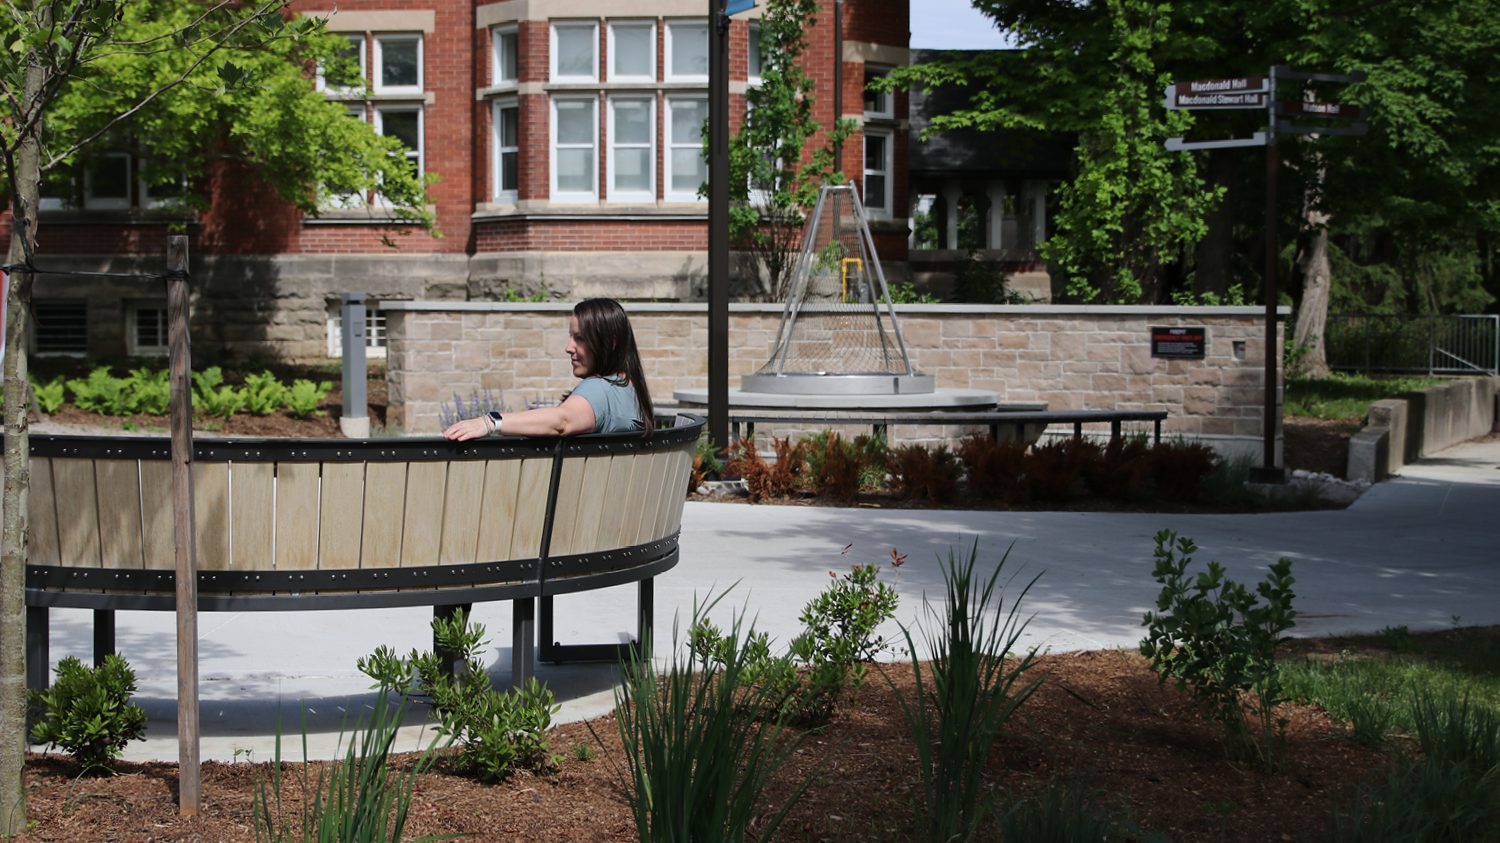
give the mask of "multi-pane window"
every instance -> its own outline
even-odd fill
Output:
[[[494,148],[495,156],[492,169],[494,174],[493,197],[496,202],[514,202],[517,197],[519,178],[519,106],[514,100],[497,100],[493,105]]]
[[[375,126],[378,133],[384,136],[398,138],[405,148],[405,157],[419,175],[423,172],[423,155],[422,140],[423,112],[421,106],[397,105],[377,105],[374,110],[375,114]]]
[[[654,176],[655,140],[654,97],[619,97],[610,99],[609,137],[611,141],[609,149],[610,186],[609,199],[616,201],[650,201],[654,199],[655,181]]]
[[[702,157],[703,128],[707,117],[707,100],[702,97],[672,97],[667,100],[668,115],[667,120],[669,171],[667,185],[667,198],[678,201],[696,201],[699,187],[707,181],[707,169]]]
[[[553,63],[551,76],[553,81],[593,82],[597,80],[597,55],[598,41],[597,28],[594,23],[557,23],[552,26],[552,51]]]
[[[563,201],[582,201],[596,199],[596,180],[595,172],[597,131],[597,99],[593,97],[559,98],[552,100],[552,198]]]
[[[332,94],[343,94],[356,93],[362,90],[367,77],[366,62],[366,40],[363,34],[345,36],[347,46],[334,59],[319,65],[316,80],[317,89]]]
[[[873,215],[889,215],[891,210],[892,134],[889,130],[871,129],[867,127],[864,134],[864,186],[863,199],[866,209]]]
[[[758,83],[762,80],[763,65],[762,60],[761,37],[761,26],[756,23],[751,23],[748,28],[747,55],[747,73],[748,81],[753,84]]]
[[[167,308],[162,302],[133,302],[126,305],[126,323],[127,351],[130,356],[162,355],[168,352]]]
[[[513,85],[518,81],[519,49],[517,28],[512,26],[495,28],[492,32],[492,65],[491,84],[495,86]]]
[[[609,80],[616,82],[655,82],[655,25],[651,22],[624,22],[610,24],[609,65]]]
[[[58,355],[81,356],[87,353],[87,303],[81,300],[73,301],[32,302],[35,329],[32,335],[33,352],[39,355],[54,354]]]
[[[702,21],[686,22],[668,22],[666,30],[667,81],[705,81],[708,77],[709,53],[709,33],[707,23]]]
[[[890,119],[894,118],[893,96],[889,93],[874,90],[870,87],[872,83],[885,77],[890,71],[886,68],[868,65],[865,69],[864,112],[867,117]]]
[[[125,152],[108,152],[96,156],[84,166],[84,208],[91,210],[112,210],[127,209],[131,207],[132,157]]]
[[[387,320],[384,311],[379,310],[377,302],[367,301],[365,324],[366,328],[365,334],[366,356],[370,358],[385,358],[387,350],[386,327]],[[336,303],[330,306],[327,322],[327,333],[328,339],[327,352],[329,357],[342,358],[342,307]]]
[[[415,34],[377,34],[375,38],[374,91],[379,94],[420,94],[423,89],[423,63],[422,36]]]

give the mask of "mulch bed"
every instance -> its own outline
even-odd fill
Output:
[[[1078,784],[1092,791],[1109,815],[1176,840],[1265,841],[1302,839],[1321,831],[1354,784],[1379,777],[1390,763],[1390,755],[1354,744],[1343,729],[1317,708],[1287,704],[1279,713],[1288,720],[1286,768],[1273,774],[1225,755],[1217,724],[1204,718],[1188,697],[1158,682],[1143,657],[1127,651],[1098,651],[1044,656],[1035,669],[1043,685],[1012,721],[991,759],[989,786],[1005,802],[1038,793],[1052,785]],[[874,666],[865,683],[827,729],[801,735],[801,744],[766,804],[810,776],[813,783],[782,829],[781,839],[804,841],[908,840],[916,838],[920,785],[915,751],[894,693],[911,694],[912,668],[909,663]],[[420,777],[407,830],[408,836],[461,833],[478,840],[634,840],[634,825],[622,792],[619,740],[612,715],[592,722],[564,725],[550,733],[558,765],[544,774],[523,773],[490,787],[441,768]],[[58,755],[30,756],[26,783],[32,824],[22,840],[234,841],[254,839],[252,792],[269,774],[269,763],[205,763],[202,771],[203,813],[188,820],[176,815],[174,764],[122,764],[115,776],[79,778],[72,764]],[[287,766],[284,796],[289,816],[296,817],[298,763]],[[593,748],[595,757],[581,761],[574,751],[579,744]]]

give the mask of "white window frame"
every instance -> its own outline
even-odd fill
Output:
[[[609,61],[608,78],[610,82],[644,82],[655,83],[657,74],[656,59],[657,53],[656,22],[649,20],[629,20],[611,21],[608,30],[608,49]],[[649,68],[646,74],[625,74],[618,72],[616,63],[619,53],[616,44],[616,30],[621,28],[636,29],[646,29],[648,33],[648,60]]]
[[[425,82],[425,64],[424,39],[421,33],[405,33],[381,32],[374,35],[374,52],[371,71],[374,82],[373,89],[375,94],[410,94],[419,95],[423,93]],[[386,43],[395,41],[414,41],[416,45],[416,60],[417,80],[414,85],[387,85],[383,78],[383,54]]]
[[[877,98],[877,105],[883,104],[883,108],[864,111],[865,117],[871,119],[894,119],[895,115],[894,111],[895,93],[880,92],[874,94]],[[880,77],[889,75],[891,68],[877,65],[866,64],[864,70],[865,78],[864,94],[872,93],[868,87],[869,77],[873,76]]]
[[[505,189],[502,184],[502,160],[504,152],[514,152],[517,156],[517,167],[516,176],[518,183],[520,178],[519,157],[519,149],[521,134],[519,101],[513,99],[497,99],[492,102],[492,170],[493,174],[491,196],[496,203],[513,203],[517,201],[519,184],[510,189]],[[501,131],[501,112],[508,109],[514,110],[517,127],[515,146],[505,146],[502,142],[503,135]]]
[[[683,19],[679,20],[669,20],[666,25],[666,37],[663,51],[666,68],[665,79],[669,82],[708,82],[708,73],[696,74],[682,74],[674,73],[673,58],[673,50],[674,34],[679,28],[688,27],[702,28],[705,33],[704,44],[708,50],[709,39],[713,36],[708,23],[705,19]]]
[[[514,25],[496,27],[492,29],[491,62],[491,86],[496,87],[512,87],[517,86],[521,61],[518,28]],[[508,77],[503,74],[507,56],[514,52],[515,75]],[[507,52],[505,45],[507,35],[511,40],[511,51]]]
[[[185,198],[187,194],[187,180],[185,175],[179,177],[178,182],[179,193],[175,195],[152,195],[151,186],[144,177],[145,170],[143,166],[137,166],[137,188],[139,192],[141,207],[148,209],[176,209],[184,207],[186,203]]]
[[[883,137],[885,146],[883,161],[883,169],[872,170],[867,167],[868,155],[862,153],[861,192],[866,211],[872,217],[890,218],[892,216],[893,192],[894,133],[891,129],[871,128],[867,126],[864,131],[863,143],[867,147],[870,137]],[[884,177],[884,190],[881,198],[884,207],[875,207],[870,203],[867,189],[868,177],[872,171]]]
[[[763,83],[764,55],[760,48],[760,42],[762,31],[760,24],[752,21],[747,28],[747,48],[746,55],[747,83],[752,86]],[[752,62],[752,57],[757,57],[756,61]]]
[[[127,354],[134,357],[149,356],[165,356],[168,352],[167,304],[163,301],[134,301],[126,303],[126,334]],[[152,311],[156,314],[151,318],[159,327],[159,344],[142,345],[139,341],[138,330],[141,323],[142,311]]]
[[[550,169],[550,199],[555,202],[597,202],[599,178],[598,168],[599,118],[599,101],[597,95],[561,96],[552,97],[549,109]],[[589,112],[592,118],[590,140],[587,147],[590,151],[593,173],[590,190],[586,192],[576,191],[561,191],[558,186],[558,153],[561,148],[575,149],[584,148],[583,144],[569,144],[564,147],[558,143],[558,105],[565,102],[584,102],[590,105]]]
[[[557,82],[592,83],[598,81],[599,68],[598,23],[594,21],[563,21],[554,21],[550,28],[550,81]],[[590,64],[591,72],[587,75],[562,76],[558,71],[559,49],[559,31],[563,29],[586,29],[590,30],[591,57]]]
[[[609,98],[607,166],[609,173],[608,202],[654,202],[656,179],[656,139],[657,135],[656,100],[654,95],[617,96]],[[645,103],[647,107],[648,133],[646,143],[631,143],[624,147],[618,142],[615,124],[615,104],[620,102]],[[647,149],[647,190],[623,190],[616,185],[616,152],[618,148]]]
[[[386,314],[379,307],[379,302],[366,301],[366,358],[384,359],[387,355]],[[331,358],[342,358],[342,304],[331,304],[327,319],[327,355]]]
[[[34,314],[39,314],[48,307],[75,306],[81,310],[84,328],[82,336],[82,347],[65,349],[44,349],[40,347],[41,332],[39,324],[33,316],[32,330],[28,332],[30,349],[32,356],[87,357],[88,319],[88,300],[60,299],[46,301],[34,301],[32,305]]]
[[[366,33],[344,34],[347,41],[356,46],[359,69],[359,78],[363,81],[370,79],[368,60]],[[327,84],[324,74],[324,65],[320,62],[317,67],[315,81],[315,89],[330,95],[347,95],[361,93],[363,89],[363,84],[356,86],[331,86]]]
[[[695,94],[686,96],[672,96],[667,98],[667,110],[663,131],[666,139],[664,191],[664,195],[667,201],[676,202],[693,202],[702,203],[706,201],[698,195],[698,185],[694,185],[691,192],[673,191],[672,150],[691,147],[701,156],[702,143],[701,139],[689,144],[676,141],[672,134],[673,121],[672,113],[677,103],[690,101],[702,104],[706,114],[707,109],[707,96]]]
[[[94,169],[92,161],[84,167],[84,191],[83,202],[85,210],[126,210],[132,208],[131,186],[134,181],[134,168],[131,153],[115,151],[101,153],[97,159],[123,159],[126,173],[124,181],[126,197],[99,197],[94,194]]]

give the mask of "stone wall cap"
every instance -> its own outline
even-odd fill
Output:
[[[974,305],[952,304],[899,304],[894,307],[899,315],[943,315],[976,316],[1004,314],[1043,318],[1058,316],[1094,315],[1143,316],[1186,316],[1200,318],[1259,316],[1264,308],[1256,306],[1090,305]],[[382,310],[490,312],[554,312],[572,309],[572,302],[495,302],[427,300],[382,303]],[[707,313],[707,302],[621,302],[627,311],[647,313],[673,313],[694,314]],[[784,302],[764,303],[742,302],[728,305],[731,313],[781,313],[785,308]],[[1281,306],[1276,310],[1280,318],[1290,317],[1291,307]]]

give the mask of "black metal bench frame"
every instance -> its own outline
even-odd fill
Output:
[[[1084,424],[1109,423],[1111,441],[1122,438],[1124,422],[1153,422],[1153,442],[1160,444],[1163,423],[1168,416],[1167,411],[1133,410],[1058,411],[933,412],[920,414],[904,413],[874,413],[827,411],[813,412],[785,411],[730,412],[732,439],[739,440],[744,425],[744,438],[754,438],[756,424],[870,425],[875,436],[886,439],[890,425],[933,426],[985,426],[997,441],[1003,428],[1019,432],[1029,425],[1072,424],[1074,439],[1081,439]]]

